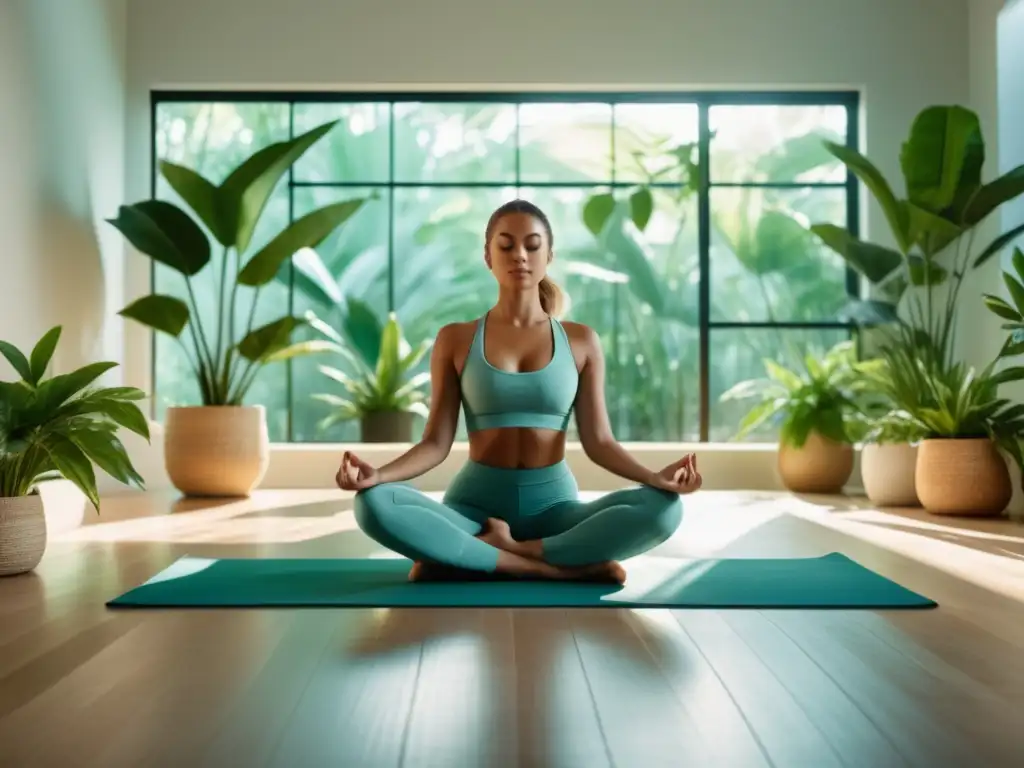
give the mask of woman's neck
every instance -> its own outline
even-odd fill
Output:
[[[497,301],[490,313],[494,317],[502,322],[517,326],[527,326],[540,323],[549,319],[541,304],[539,293],[536,289],[529,291],[509,291],[501,290]]]

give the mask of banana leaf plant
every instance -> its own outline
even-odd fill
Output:
[[[183,349],[199,385],[203,405],[241,405],[261,368],[268,364],[323,350],[323,345],[315,342],[292,343],[293,332],[304,323],[302,318],[288,314],[258,327],[253,327],[261,290],[275,279],[296,252],[319,244],[360,209],[365,200],[359,197],[327,205],[298,218],[259,248],[251,248],[255,230],[276,186],[296,161],[338,123],[332,120],[291,139],[270,144],[245,159],[217,185],[191,169],[165,160],[159,165],[161,175],[191,210],[186,211],[174,203],[155,199],[120,206],[117,217],[109,220],[139,252],[179,273],[184,279],[187,300],[166,294],[153,293],[129,304],[119,314],[176,339]],[[202,321],[193,283],[199,272],[212,267],[214,242],[223,248],[217,292],[216,319],[209,328]],[[236,329],[236,309],[240,287],[254,290],[245,326]],[[182,339],[187,328],[190,345]]]
[[[358,336],[363,348],[353,348],[348,339],[313,313],[309,311],[305,317],[310,327],[321,335],[325,349],[336,354],[346,365],[347,371],[335,366],[319,365],[319,372],[344,388],[345,396],[334,393],[316,393],[313,398],[331,407],[331,412],[319,422],[318,429],[325,430],[343,421],[360,419],[368,414],[386,412],[413,412],[425,418],[429,415],[427,388],[430,380],[430,371],[413,372],[431,346],[430,342],[424,341],[414,347],[409,346],[394,312],[389,313],[387,321],[379,326],[379,334],[375,334],[365,316],[350,322],[363,323],[366,327]],[[372,337],[377,339],[377,347],[371,353],[367,344]]]
[[[41,337],[28,356],[12,344],[0,340],[0,349],[21,380],[0,382],[0,499],[30,495],[41,481],[63,477],[79,488],[99,513],[100,505],[94,465],[124,484],[144,490],[144,481],[133,466],[117,434],[119,428],[125,428],[149,440],[148,422],[136,403],[146,397],[145,393],[133,387],[92,387],[93,382],[118,364],[111,362],[96,362],[67,373],[43,378],[63,330],[57,325]]]
[[[845,165],[866,186],[883,211],[896,248],[863,241],[844,228],[829,224],[814,224],[809,229],[867,279],[876,292],[876,298],[851,303],[843,312],[845,319],[865,325],[884,325],[901,321],[896,310],[904,295],[908,296],[909,325],[932,339],[944,370],[952,352],[956,303],[963,279],[969,270],[982,266],[1024,231],[1024,225],[1013,228],[978,250],[973,249],[973,231],[1000,206],[1024,193],[1024,164],[991,181],[984,182],[985,143],[978,116],[970,110],[956,106],[928,106],[916,116],[899,156],[904,185],[902,197],[869,159],[852,148],[826,141],[825,148]],[[935,288],[949,282],[942,305],[936,306]],[[939,264],[937,257],[953,247],[952,262],[946,267]]]

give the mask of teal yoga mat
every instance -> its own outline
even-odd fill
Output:
[[[142,585],[106,603],[111,607],[157,608],[298,607],[585,607],[864,609],[934,608],[937,604],[864,567],[838,552],[819,557],[780,559],[732,559],[684,560],[644,557],[626,563],[629,576],[626,586],[546,581],[474,581],[409,583],[407,577],[411,562],[403,559],[208,559],[183,557]]]

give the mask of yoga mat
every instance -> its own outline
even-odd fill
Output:
[[[626,562],[628,577],[626,585],[539,581],[478,580],[411,583],[406,579],[411,563],[404,559],[218,559],[183,557],[145,583],[106,603],[111,607],[225,608],[230,607],[623,607],[702,608],[902,609],[935,607],[936,603],[864,567],[838,552],[819,557],[779,559],[721,559],[689,560],[643,557]]]

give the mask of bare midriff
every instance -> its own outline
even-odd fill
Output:
[[[565,454],[566,436],[565,432],[553,430],[515,427],[482,430],[469,435],[469,458],[476,463],[503,468],[538,468],[555,464],[563,460]]]

